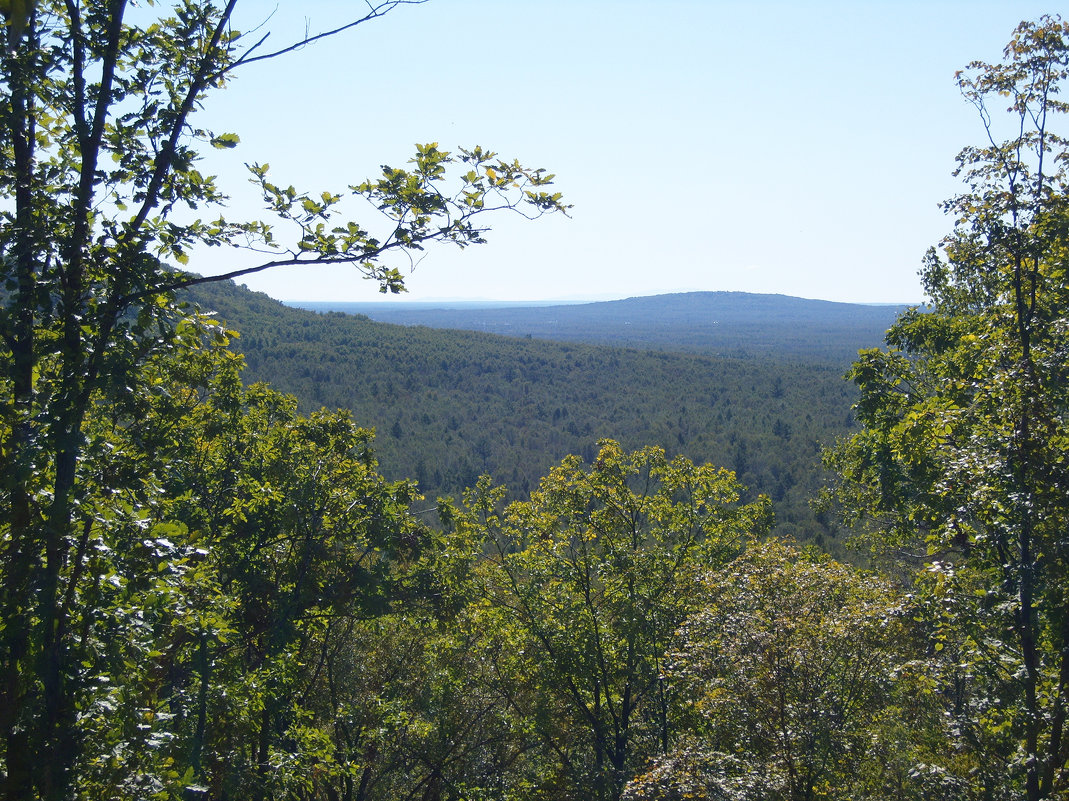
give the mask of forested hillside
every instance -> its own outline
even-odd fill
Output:
[[[878,346],[891,323],[906,306],[873,306],[738,292],[690,292],[582,304],[518,306],[514,303],[489,309],[485,304],[461,304],[450,308],[427,302],[419,304],[392,303],[296,302],[289,304],[317,311],[339,311],[365,315],[382,322],[468,330],[562,341],[577,341],[646,349],[652,348],[721,356],[849,364],[861,348]]]
[[[708,462],[735,470],[751,496],[766,493],[774,500],[780,533],[834,547],[827,537],[834,531],[816,517],[807,504],[823,481],[819,451],[850,430],[853,390],[842,379],[842,367],[637,350],[385,324],[338,313],[319,314],[287,307],[265,296],[227,284],[195,289],[191,297],[241,333],[232,346],[246,356],[246,381],[263,381],[297,396],[306,412],[323,407],[351,409],[357,423],[377,429],[376,450],[386,476],[415,478],[430,499],[442,493],[457,497],[484,472],[508,486],[514,497],[525,497],[549,468],[571,452],[592,459],[598,439],[612,437],[631,449],[652,443],[699,462]],[[810,337],[805,328],[793,327],[798,340]]]

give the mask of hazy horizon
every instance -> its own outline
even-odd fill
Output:
[[[687,294],[730,294],[772,296],[860,306],[915,306],[924,304],[924,300],[891,302],[875,302],[843,301],[776,293],[749,292],[738,290],[679,290],[636,295],[608,293],[599,297],[549,297],[517,300],[487,297],[465,296],[413,298],[402,295],[385,296],[358,300],[330,300],[291,298],[274,298],[285,305],[301,308],[306,304],[320,306],[339,305],[423,306],[437,304],[458,304],[516,306],[572,305]]]

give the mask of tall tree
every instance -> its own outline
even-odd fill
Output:
[[[226,200],[215,179],[197,169],[201,147],[232,148],[238,135],[208,131],[194,124],[195,113],[207,94],[224,86],[237,71],[262,59],[280,56],[317,35],[272,52],[231,25],[237,1],[184,0],[159,9],[156,19],[126,0],[40,0],[3,29],[6,43],[0,66],[0,259],[3,281],[0,315],[0,455],[5,466],[0,496],[0,606],[5,624],[0,635],[0,730],[6,775],[6,798],[68,798],[79,744],[74,724],[87,680],[71,638],[68,597],[78,598],[86,554],[73,524],[88,487],[81,471],[87,415],[95,401],[127,391],[147,353],[173,336],[177,316],[167,293],[179,287],[241,275],[283,264],[353,264],[389,292],[403,289],[402,274],[382,259],[390,253],[411,253],[436,240],[464,246],[483,242],[482,215],[497,209],[534,215],[563,209],[559,195],[544,190],[551,177],[477,147],[451,155],[434,145],[422,146],[406,169],[385,168],[380,178],[351,185],[348,190],[307,193],[271,181],[266,165],[251,166],[269,213],[294,229],[293,240],[281,243],[268,223],[209,217],[184,222],[172,212],[181,205],[204,212]],[[222,276],[199,278],[180,271],[194,245],[250,246],[277,252],[269,261]],[[341,206],[348,197],[367,199],[384,217],[379,235],[346,216]],[[367,3],[363,17],[325,35],[336,34],[389,12],[407,0]],[[445,188],[451,166],[461,166],[454,189]]]
[[[997,755],[1008,766],[995,797],[1048,798],[1065,794],[1069,744],[1065,729],[1069,687],[1069,471],[1069,359],[1069,282],[1069,210],[1066,179],[1067,141],[1051,127],[1069,107],[1059,96],[1069,75],[1069,24],[1054,16],[1019,25],[999,64],[974,63],[957,75],[961,92],[980,114],[988,142],[961,151],[958,171],[968,190],[944,204],[955,220],[955,230],[927,258],[921,273],[932,307],[905,314],[888,332],[889,351],[863,351],[851,374],[861,391],[856,413],[864,428],[829,458],[845,479],[840,492],[852,521],[864,521],[878,546],[912,552],[946,580],[921,584],[953,593],[955,614],[971,621],[969,682],[985,676],[985,693],[999,701],[954,705],[948,719],[958,719],[949,735],[964,749],[1001,741],[1010,751]],[[959,733],[987,727],[1013,736],[962,738]],[[1007,116],[995,114],[1005,103]]]
[[[546,793],[552,797],[617,799],[626,781],[650,755],[667,750],[671,739],[661,661],[673,633],[697,601],[696,582],[702,570],[727,563],[749,537],[763,534],[772,520],[766,496],[751,504],[738,504],[741,488],[730,471],[694,464],[683,458],[668,459],[659,447],[626,454],[615,441],[603,441],[595,461],[587,467],[578,456],[568,457],[541,482],[529,501],[512,503],[500,514],[493,503],[501,496],[484,481],[473,495],[461,530],[473,526],[488,553],[476,571],[481,596],[476,609],[503,681],[514,684],[509,693],[521,717],[531,722],[554,768],[546,773]]]

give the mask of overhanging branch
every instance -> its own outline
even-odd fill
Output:
[[[209,80],[214,80],[222,77],[240,66],[275,58],[298,50],[314,42],[337,35],[366,22],[382,17],[397,7],[403,5],[417,5],[427,2],[427,0],[390,0],[376,4],[367,1],[368,12],[362,17],[330,30],[312,35],[307,35],[300,40],[278,50],[253,56],[252,53],[264,43],[270,34],[266,34],[232,64],[209,76]]]

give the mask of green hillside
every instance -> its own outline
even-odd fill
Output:
[[[365,317],[291,309],[270,298],[229,284],[198,287],[192,298],[242,333],[234,346],[246,356],[248,381],[264,381],[299,398],[305,411],[325,406],[351,409],[357,422],[377,429],[377,450],[385,476],[415,478],[426,496],[458,495],[486,472],[518,498],[526,495],[547,471],[569,452],[592,458],[599,438],[613,437],[630,449],[653,443],[696,460],[733,468],[753,495],[764,492],[774,499],[780,532],[830,545],[831,531],[814,517],[806,504],[823,478],[819,466],[820,447],[850,430],[852,389],[843,379],[841,366],[738,359],[569,343],[378,323]]]

